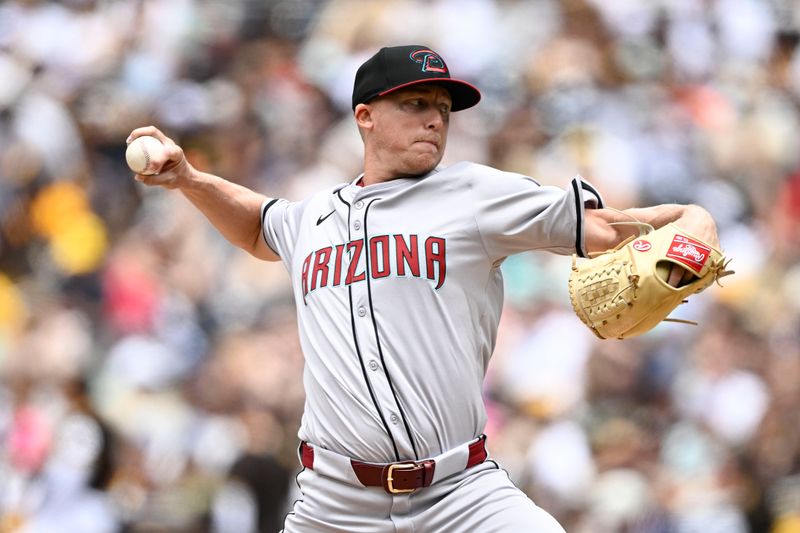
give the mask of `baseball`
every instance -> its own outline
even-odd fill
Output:
[[[158,155],[159,151],[164,149],[162,144],[157,138],[150,136],[143,136],[135,139],[128,145],[126,152],[126,160],[130,169],[138,174],[149,175],[157,173],[151,166],[153,159]]]

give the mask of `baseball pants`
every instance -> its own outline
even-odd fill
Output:
[[[536,505],[512,483],[506,472],[498,468],[497,464],[489,460],[410,494],[390,495],[381,488],[357,486],[305,469],[299,474],[297,479],[302,495],[286,518],[284,533],[469,533],[475,532],[488,533],[566,533],[555,519]]]

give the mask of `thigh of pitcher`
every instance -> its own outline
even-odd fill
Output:
[[[415,496],[417,512],[414,521],[416,533],[464,533],[478,531],[482,533],[516,533],[525,532],[548,533],[565,533],[563,527],[547,512],[533,503],[509,478],[506,472],[498,468],[494,462],[490,461],[470,469],[463,474],[428,488],[425,492]]]
[[[301,491],[301,499],[295,502],[290,513],[286,516],[283,533],[394,533],[395,529],[389,518],[392,498],[382,491],[371,490],[363,487],[356,487],[321,475],[311,470],[305,469],[296,478]]]

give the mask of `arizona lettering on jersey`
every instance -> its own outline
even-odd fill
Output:
[[[500,262],[509,255],[530,250],[585,255],[584,210],[603,205],[591,185],[576,176],[565,188],[541,185],[529,177],[466,162],[438,168],[423,177],[401,178],[362,187],[356,182],[337,185],[297,202],[273,198],[262,205],[262,231],[265,241],[281,258],[292,280],[300,339],[305,358],[304,375],[306,402],[298,437],[317,446],[359,460],[382,463],[433,457],[458,446],[482,433],[487,419],[482,397],[483,378],[494,347],[503,303],[504,286]]]
[[[444,238],[433,236],[422,239],[414,234],[407,236],[397,234],[372,236],[365,251],[364,241],[359,239],[346,243],[323,247],[309,254],[304,260],[301,275],[303,298],[318,288],[345,285],[364,281],[368,274],[372,280],[389,276],[404,277],[409,276],[431,280],[437,290],[444,284],[447,270],[446,253],[446,242]]]

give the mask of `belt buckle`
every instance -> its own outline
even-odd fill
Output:
[[[386,488],[389,493],[394,494],[413,493],[417,488],[405,489],[398,489],[393,486],[393,479],[392,475],[394,470],[412,470],[419,467],[416,463],[393,463],[388,466],[386,481]]]

